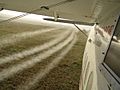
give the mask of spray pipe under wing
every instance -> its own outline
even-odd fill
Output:
[[[56,22],[60,22],[65,23],[74,24],[75,27],[80,31],[87,37],[89,36],[75,24],[86,25],[93,26],[95,24],[93,23],[89,23],[85,22],[75,21],[63,19],[58,19],[57,17],[57,20],[56,20],[52,18],[43,18],[43,20],[51,21]]]
[[[64,19],[59,19],[59,18],[56,20],[52,18],[43,18],[43,20],[51,21],[55,22],[59,22],[66,23],[75,24],[86,25],[93,26],[94,24],[95,23],[90,23],[77,21],[70,20]]]

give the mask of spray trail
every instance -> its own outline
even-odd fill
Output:
[[[49,48],[58,43],[67,37],[71,32],[72,31],[66,31],[66,32],[61,34],[56,37],[58,38],[55,38],[55,39],[43,44],[44,45],[37,46],[33,48],[28,49],[21,52],[10,55],[6,57],[0,58],[0,65],[6,63],[16,60],[19,60],[27,56],[34,54],[43,50]]]
[[[44,52],[39,54],[38,56],[34,57],[27,61],[21,63],[17,65],[12,66],[7,69],[3,69],[0,73],[0,81],[3,81],[4,79],[9,77],[13,75],[18,72],[28,68],[32,67],[37,63],[38,63],[47,58],[53,54],[60,50],[65,46],[71,42],[73,40],[75,33],[73,32],[68,38],[59,44],[46,51],[44,51]]]
[[[18,88],[18,90],[28,90],[33,87],[34,87],[36,83],[38,83],[40,79],[42,79],[45,75],[46,77],[46,73],[47,74],[54,68],[58,65],[62,58],[64,58],[64,57],[71,49],[76,42],[77,40],[76,35],[74,39],[64,50],[63,49],[59,56],[56,56],[58,57],[54,59],[51,63],[47,65],[45,69],[42,70],[35,75],[29,80],[25,82],[23,86],[21,84]]]
[[[38,30],[34,31],[24,32],[16,34],[14,34],[11,36],[12,35],[5,37],[1,38],[0,41],[0,48],[7,46],[11,44],[12,46],[15,42],[19,42],[20,41],[28,38],[31,37],[38,35],[42,33],[45,33],[51,31],[56,30],[59,28],[54,29],[56,28],[52,29],[50,29]]]

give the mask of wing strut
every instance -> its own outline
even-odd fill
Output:
[[[83,31],[74,23],[73,25],[80,31],[87,37],[89,36]]]

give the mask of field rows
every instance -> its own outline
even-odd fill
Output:
[[[79,35],[83,35],[79,32],[76,32],[76,31],[72,29],[62,28],[38,26],[32,25],[34,26],[28,25],[24,25],[20,24],[20,26],[14,26],[17,24],[13,24],[13,27],[12,25],[4,27],[5,26],[1,26],[0,33],[1,33],[0,40],[0,90],[71,90],[78,90],[79,79],[81,70],[81,63],[85,42],[85,37]],[[73,76],[70,75],[71,72],[75,72]],[[18,32],[15,31],[18,30]],[[65,74],[68,73],[68,75]],[[67,71],[65,70],[68,69]]]

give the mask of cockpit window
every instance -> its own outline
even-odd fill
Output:
[[[111,44],[106,57],[105,60],[105,65],[106,63],[108,67],[120,78],[120,17],[116,26],[114,35],[113,36]]]

